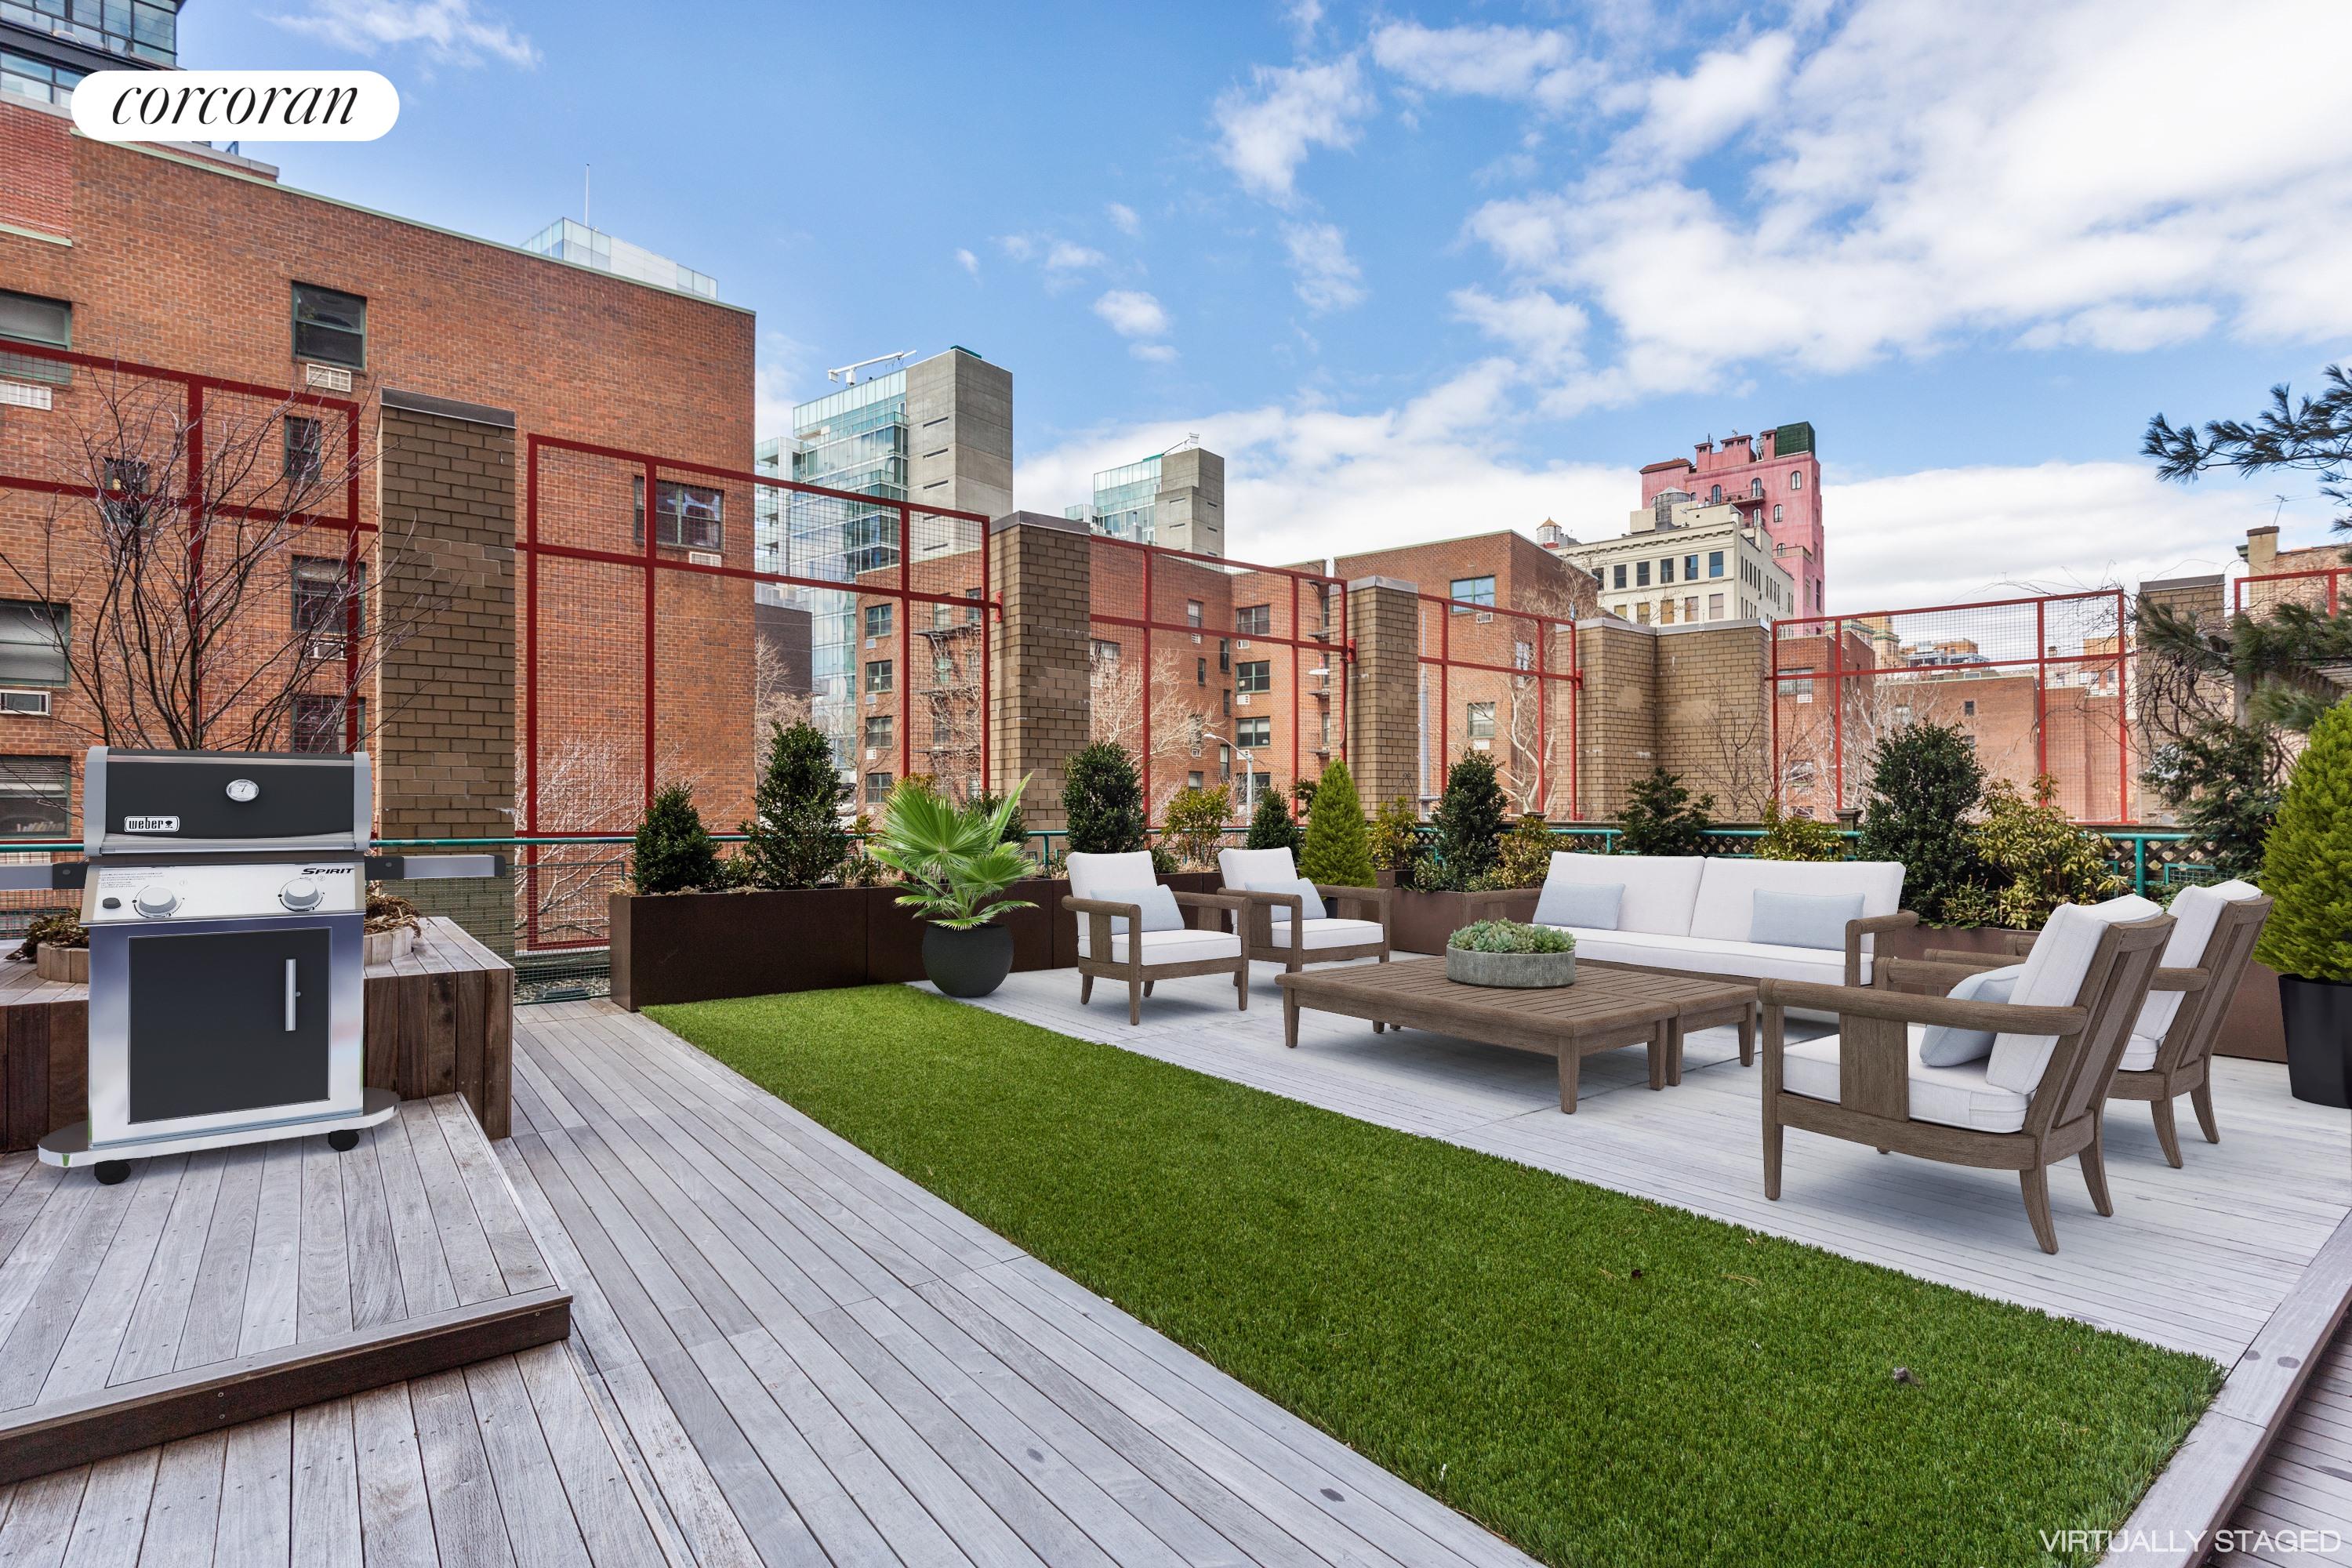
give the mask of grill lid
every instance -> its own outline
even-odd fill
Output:
[[[371,766],[366,753],[331,754],[135,751],[97,746],[88,752],[84,790],[84,849],[89,857],[163,852],[227,854],[281,848],[365,853],[371,838],[373,809]]]

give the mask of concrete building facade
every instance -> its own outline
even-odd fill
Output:
[[[1648,465],[1642,469],[1643,504],[1659,507],[1662,522],[1668,509],[1686,501],[1731,506],[1739,512],[1743,524],[1771,542],[1773,552],[1797,586],[1792,614],[1810,616],[1825,609],[1825,555],[1820,463],[1813,427],[1800,421],[1756,435],[1697,442],[1692,458],[1675,458]]]
[[[1654,503],[1632,511],[1626,535],[1587,544],[1561,535],[1551,547],[1594,578],[1601,612],[1640,624],[1667,626],[1706,621],[1752,620],[1773,623],[1795,615],[1801,588],[1770,535],[1748,520],[1749,510],[1731,504],[1673,500],[1667,491]]]
[[[1105,536],[1201,555],[1222,556],[1225,553],[1224,459],[1193,442],[1094,475],[1090,500],[1065,507],[1064,515]]]

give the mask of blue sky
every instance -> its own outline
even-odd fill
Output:
[[[1810,418],[1823,450],[1832,607],[1851,610],[2224,567],[2246,527],[2278,515],[2292,542],[2319,542],[2328,516],[2309,479],[2159,488],[2135,452],[2146,416],[2250,413],[2273,381],[2305,382],[2352,346],[2352,8],[2336,0],[2247,0],[2221,30],[2207,6],[2158,3],[1664,5],[1353,6],[1335,0],[1184,7],[533,4],[520,0],[190,0],[181,46],[190,67],[373,64],[401,88],[400,125],[377,144],[252,146],[298,185],[508,241],[581,207],[582,164],[593,164],[595,225],[704,270],[761,318],[762,434],[835,363],[962,342],[1015,372],[1018,504],[1048,510],[1083,497],[1087,474],[1197,432],[1232,462],[1231,548],[1278,561],[1556,519],[1586,539],[1622,532],[1638,468],[1705,437]]]

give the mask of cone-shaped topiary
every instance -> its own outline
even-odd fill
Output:
[[[791,725],[772,724],[767,761],[755,789],[752,817],[741,826],[748,838],[739,856],[743,880],[761,889],[811,888],[839,876],[853,843],[841,817],[851,790],[835,767],[830,740],[811,723]]]
[[[714,844],[692,800],[690,785],[673,783],[658,791],[637,826],[633,855],[633,882],[640,894],[659,894],[718,888],[723,877]]]
[[[1302,876],[1311,882],[1355,887],[1370,887],[1374,879],[1367,820],[1345,761],[1335,759],[1325,769],[1315,794],[1303,848],[1297,858]]]
[[[1435,831],[1434,849],[1442,864],[1442,880],[1448,889],[1464,889],[1494,868],[1499,851],[1499,843],[1504,828],[1506,805],[1491,756],[1475,752],[1454,763],[1448,771],[1446,786],[1432,819]]]
[[[2309,742],[2290,775],[2275,825],[2266,843],[2259,886],[2276,901],[2258,943],[2255,956],[2277,972],[2308,980],[2352,983],[2352,699],[2339,700],[2311,730]]]
[[[1286,795],[1282,791],[1267,790],[1260,796],[1245,836],[1244,847],[1251,849],[1288,848],[1296,855],[1301,847],[1303,836],[1290,812]]]
[[[1714,799],[1710,794],[1696,796],[1681,783],[1681,775],[1669,772],[1661,763],[1629,785],[1627,803],[1621,814],[1620,853],[1652,856],[1697,856],[1705,854]]]
[[[1096,742],[1072,754],[1066,766],[1063,799],[1070,853],[1128,853],[1146,848],[1147,820],[1142,793],[1134,761],[1125,749],[1110,742]]]

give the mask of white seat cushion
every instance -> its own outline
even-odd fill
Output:
[[[1081,900],[1101,900],[1115,892],[1132,890],[1157,883],[1159,879],[1148,850],[1119,854],[1071,853],[1065,858],[1072,896]]]
[[[1240,937],[1230,932],[1187,928],[1181,931],[1145,931],[1142,940],[1141,959],[1145,964],[1202,962],[1238,956],[1241,952]],[[1129,939],[1122,935],[1111,938],[1110,962],[1127,962]],[[1078,932],[1079,956],[1091,958],[1089,921],[1081,921]]]
[[[1223,848],[1218,851],[1218,864],[1223,887],[1237,890],[1286,890],[1300,879],[1291,852],[1287,847],[1259,850]]]
[[[1547,885],[1555,880],[1570,883],[1622,885],[1624,889],[1620,908],[1618,931],[1686,936],[1692,929],[1693,907],[1706,859],[1698,857],[1608,856],[1574,852],[1554,852],[1550,857]]]
[[[1550,928],[1566,931],[1575,938],[1578,956],[1596,961],[1751,979],[1775,978],[1835,984],[1843,984],[1843,953],[1803,947],[1565,926]],[[1868,984],[1870,961],[1864,959],[1863,982]]]
[[[2177,922],[2162,955],[2162,965],[2176,968],[2204,967],[2207,951],[2224,907],[2231,901],[2260,897],[2260,889],[2242,879],[2185,888],[2174,899],[2169,909]],[[2152,991],[2141,1010],[2134,1033],[2159,1040],[2170,1026],[2186,995],[2178,991]]]
[[[1918,1058],[1926,1026],[1915,1024],[1906,1029],[1910,1063],[1907,1109],[1911,1119],[1991,1132],[2011,1132],[2022,1129],[2029,1102],[2028,1096],[1988,1082],[1983,1061],[1955,1067],[1930,1067]],[[1783,1087],[1790,1092],[1835,1103],[1840,1099],[1840,1037],[1834,1035],[1786,1047],[1783,1055]]]
[[[2062,905],[2053,910],[2025,960],[2010,1001],[2024,1006],[2070,1006],[2075,1005],[2099,942],[2108,926],[2150,919],[2163,911],[2147,899],[2126,895],[2095,905]],[[2001,1032],[1986,1061],[1986,1078],[1993,1085],[2029,1096],[2037,1089],[2053,1054],[2057,1037]]]
[[[1746,941],[1754,928],[1754,896],[1760,891],[1811,896],[1861,897],[1864,919],[1893,914],[1900,908],[1905,869],[1900,862],[1849,861],[1811,863],[1725,858],[1705,858],[1688,931],[1693,937]],[[1865,935],[1861,947],[1865,955],[1872,951],[1873,939]]]
[[[2119,1066],[2123,1071],[2146,1071],[2153,1068],[2160,1042],[2158,1038],[2135,1032],[2129,1038]]]
[[[1302,946],[1308,950],[1370,944],[1381,941],[1382,929],[1379,922],[1352,919],[1323,918],[1303,920],[1301,923]],[[1286,921],[1273,932],[1273,943],[1277,950],[1287,950],[1291,945]]]

